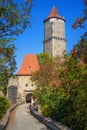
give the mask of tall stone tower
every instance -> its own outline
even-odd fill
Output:
[[[61,57],[66,49],[66,45],[65,34],[65,19],[59,15],[59,14],[55,7],[53,7],[51,13],[50,11],[50,15],[44,20],[44,52],[48,53],[51,57],[61,56],[59,57]]]

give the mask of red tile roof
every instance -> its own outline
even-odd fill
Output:
[[[43,21],[45,21],[49,20],[51,18],[57,18],[65,20],[64,19],[62,16],[61,17],[57,10],[55,6],[54,6],[51,11],[48,17],[46,17],[48,18]]]
[[[21,66],[17,74],[18,75],[33,75],[31,74],[39,69],[39,65],[37,57],[35,54],[26,54],[23,61]]]
[[[53,7],[51,13],[50,11],[50,16],[49,14],[48,18],[56,17],[54,18],[61,18],[61,17],[58,12],[56,8],[57,7]]]

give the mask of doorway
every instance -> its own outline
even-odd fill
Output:
[[[26,103],[31,103],[31,96],[33,96],[33,94],[32,93],[28,93],[26,96]]]

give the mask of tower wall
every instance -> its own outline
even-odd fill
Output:
[[[66,46],[65,33],[65,20],[62,18],[50,18],[44,21],[44,52],[48,53],[51,57],[62,56],[65,50],[66,50]]]

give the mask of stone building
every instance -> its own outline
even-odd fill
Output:
[[[26,54],[24,58],[23,62],[17,74],[14,78],[10,78],[9,80],[8,89],[8,96],[12,103],[16,103],[17,101],[28,102],[31,100],[31,96],[33,95],[33,92],[36,87],[34,83],[32,83],[31,79],[32,73],[38,70],[39,69],[39,65],[36,54]],[[51,57],[54,57],[58,55],[58,56],[62,56],[64,51],[65,49],[66,51],[66,47],[65,32],[65,20],[64,18],[60,16],[55,7],[54,6],[50,14],[44,21],[44,52],[48,53]]]
[[[60,57],[64,54],[65,49],[66,51],[66,46],[65,31],[65,21],[64,17],[61,17],[55,7],[53,7],[52,11],[51,11],[49,16],[44,20],[44,52],[48,53],[51,57],[61,56]]]
[[[26,54],[23,61],[21,66],[16,76],[9,79],[8,88],[8,96],[11,101],[13,104],[20,101],[21,102],[30,102],[31,100],[31,96],[33,95],[33,91],[36,87],[34,83],[32,82],[30,78],[31,78],[32,74],[33,73],[39,69],[39,65],[38,63],[37,56],[34,54]]]

